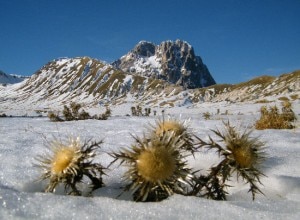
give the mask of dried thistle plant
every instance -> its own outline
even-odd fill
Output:
[[[284,101],[286,102],[283,102],[282,112],[280,112],[277,106],[270,106],[269,109],[265,106],[262,106],[260,110],[261,115],[259,120],[257,120],[255,124],[255,128],[260,130],[265,129],[291,129],[295,126],[291,123],[296,120],[296,117],[294,112],[293,112],[291,103],[288,101]]]
[[[84,176],[88,177],[91,182],[91,190],[94,190],[103,186],[102,177],[104,173],[104,169],[102,165],[98,163],[95,163],[92,161],[96,155],[96,151],[100,146],[102,142],[86,142],[82,145],[79,139],[70,138],[68,143],[64,144],[59,141],[55,140],[50,143],[50,154],[40,155],[36,157],[37,164],[33,164],[37,167],[43,170],[43,172],[39,179],[40,180],[48,180],[49,182],[44,192],[54,192],[56,187],[60,184],[64,185],[66,193],[74,195],[81,195],[81,192],[77,189],[76,184],[82,181]]]
[[[181,150],[185,142],[171,132],[164,132],[163,136],[152,136],[151,139],[134,137],[136,142],[130,149],[124,149],[118,153],[112,153],[111,155],[114,159],[113,163],[118,160],[120,160],[120,165],[124,163],[130,167],[124,175],[125,181],[129,182],[124,189],[124,191],[132,191],[134,200],[137,201],[160,201],[175,193],[183,194],[187,191],[186,188],[190,183],[192,176],[190,169],[187,166],[187,162]]]
[[[202,115],[205,120],[207,120],[211,119],[211,116],[210,112],[204,112]]]
[[[48,119],[49,117],[50,121],[55,122],[60,122],[64,121],[61,117],[60,118],[58,113],[53,113],[55,112],[51,111],[48,113]]]
[[[188,126],[188,121],[186,120],[182,122],[178,120],[169,118],[170,119],[165,120],[163,116],[163,120],[158,120],[154,126],[151,126],[152,134],[154,136],[163,136],[165,133],[170,132],[181,139],[184,143],[181,148],[185,151],[190,152],[193,154],[195,153],[197,149],[196,149],[194,145],[193,134],[190,130]]]
[[[226,187],[228,187],[227,182],[235,172],[237,174],[237,178],[243,178],[241,179],[250,185],[249,193],[250,191],[252,194],[252,199],[255,200],[255,194],[259,193],[263,194],[257,184],[261,184],[260,177],[264,175],[261,170],[261,164],[264,160],[266,156],[264,152],[263,143],[258,140],[258,138],[251,138],[250,135],[252,131],[245,131],[242,133],[238,132],[237,129],[228,122],[224,122],[225,130],[223,133],[218,130],[212,130],[221,140],[224,145],[220,145],[209,136],[209,141],[207,142],[197,137],[199,148],[206,147],[211,150],[213,149],[217,151],[222,160],[218,165],[211,168],[208,176],[201,176],[196,179],[195,180],[194,188],[191,194],[194,195],[201,193],[200,190],[205,191],[204,196],[218,200],[226,200]]]
[[[283,117],[285,121],[292,122],[297,120],[296,116],[293,110],[292,111],[292,106],[291,102],[287,101],[284,101],[282,104],[282,117]]]

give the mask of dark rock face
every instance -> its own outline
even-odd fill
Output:
[[[158,51],[157,55],[161,54],[162,60],[162,76],[168,81],[175,84],[183,86],[185,88],[193,89],[194,88],[199,88],[209,86],[215,84],[215,82],[207,68],[203,63],[200,57],[195,55],[193,47],[186,42],[178,40],[174,42],[171,41],[163,42],[158,46]]]
[[[113,63],[114,66],[126,72],[130,72],[133,68],[135,72],[146,76],[152,75],[152,77],[163,79],[173,84],[180,85],[187,89],[200,88],[212,85],[216,83],[205,64],[204,65],[200,57],[195,55],[193,47],[185,41],[177,40],[175,41],[166,41],[157,46],[149,42],[143,41],[136,45],[134,49],[120,59]],[[155,61],[155,68],[153,65],[153,61]],[[149,61],[151,57],[151,62]]]
[[[155,45],[152,43],[144,41],[141,41],[140,43],[136,45],[134,49],[133,48],[132,52],[140,56],[142,56],[149,57],[154,55],[155,51]]]

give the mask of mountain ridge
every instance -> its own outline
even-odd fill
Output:
[[[27,78],[27,77],[11,74],[4,73],[4,72],[0,70],[0,84],[4,85],[11,84],[19,83],[20,82]]]
[[[245,102],[271,102],[277,99],[282,99],[295,101],[300,99],[300,70],[277,77],[265,76],[261,76],[245,82],[237,84],[216,84],[205,88],[189,89],[184,89],[183,87],[168,83],[165,81],[127,73],[115,69],[110,65],[88,57],[82,58],[66,58],[53,61],[44,66],[31,77],[20,83],[4,86],[0,86],[0,113],[12,110],[19,112],[29,111],[33,112],[38,111],[48,111],[59,110],[66,104],[73,102],[80,103],[87,107],[91,108],[105,106],[109,106],[113,108],[123,104],[147,106],[153,108],[165,108],[187,106],[197,106],[204,102],[226,102],[230,103]],[[97,69],[90,69],[88,72],[88,67],[97,67]],[[63,78],[70,79],[65,81]]]
[[[40,110],[52,110],[61,109],[63,105],[73,102],[77,102],[89,107],[109,106],[114,107],[125,103],[132,105],[143,105],[148,107],[161,108],[165,108],[177,106],[197,106],[204,102],[248,102],[271,101],[278,98],[283,98],[293,100],[299,100],[300,94],[300,70],[277,77],[265,76],[261,76],[245,82],[237,84],[214,84],[206,87],[189,89],[185,86],[179,83],[172,83],[162,77],[156,77],[152,75],[156,70],[145,72],[131,71],[127,72],[108,63],[88,57],[76,57],[72,58],[63,57],[52,60],[43,66],[30,77],[21,82],[4,86],[0,84],[0,113],[12,109],[18,109],[21,113],[25,109],[33,111]],[[155,68],[155,60],[153,56],[157,51],[154,44],[147,42],[141,42],[133,49],[134,53],[138,53],[144,56],[138,58],[152,57],[154,60],[147,59],[144,65],[153,60],[152,67]],[[129,57],[125,54],[123,58]],[[188,52],[192,48],[188,48]],[[139,66],[132,66],[136,68]]]

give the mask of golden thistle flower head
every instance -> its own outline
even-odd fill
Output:
[[[237,163],[239,167],[244,168],[250,168],[255,164],[257,160],[257,156],[253,150],[252,148],[244,147],[238,147],[232,149],[232,154],[236,163]]]
[[[181,153],[181,148],[184,142],[169,132],[163,134],[163,136],[153,136],[149,139],[145,138],[141,139],[136,137],[136,144],[131,147],[131,149],[124,149],[119,153],[112,154],[115,160],[120,159],[121,163],[125,163],[130,166],[124,176],[129,183],[124,189],[133,191],[135,201],[158,201],[168,197],[174,193],[183,193],[192,176],[190,170],[187,166],[185,158]]]
[[[57,185],[61,183],[64,184],[66,191],[71,188],[70,194],[74,194],[79,195],[81,194],[77,188],[76,189],[76,184],[82,180],[83,176],[87,176],[92,181],[92,185],[93,189],[99,188],[103,185],[101,177],[103,173],[103,168],[100,164],[96,163],[92,163],[92,160],[96,155],[95,151],[99,146],[102,142],[94,142],[89,144],[88,141],[82,145],[79,138],[70,138],[68,142],[64,144],[60,141],[56,140],[52,141],[49,146],[50,153],[45,155],[40,155],[35,158],[39,163],[35,165],[42,169],[43,173],[40,178],[40,180],[49,180],[49,183],[46,188],[44,192],[54,192]]]
[[[169,118],[170,119],[164,120],[158,120],[154,126],[152,126],[153,134],[154,136],[158,136],[162,137],[164,134],[168,132],[173,134],[174,136],[179,137],[184,141],[184,143],[181,148],[192,153],[193,154],[196,150],[193,143],[193,135],[188,126],[188,120],[186,120],[182,122],[178,120]]]
[[[231,127],[229,123],[225,124],[226,131],[223,135],[223,140],[227,149],[229,153],[229,157],[234,163],[237,167],[242,168],[250,168],[257,167],[261,163],[264,158],[264,154],[262,146],[265,144],[261,142],[256,138],[251,138],[250,135],[252,131],[246,131],[243,133],[239,133],[236,128],[232,126]]]
[[[175,135],[180,135],[184,134],[187,130],[187,129],[184,124],[176,120],[169,119],[169,120],[158,121],[157,124],[155,131],[155,134],[161,136],[165,133],[168,132],[174,132]]]
[[[137,162],[137,167],[136,167],[139,175],[143,177],[146,181],[153,182],[165,181],[166,180],[174,173],[176,166],[176,160],[172,155],[172,148],[171,150],[166,148],[162,146],[156,146],[144,150],[144,151],[140,152],[140,155],[138,155]]]
[[[50,160],[51,160],[51,164],[48,165],[50,165],[51,173],[52,175],[61,176],[65,174],[66,173],[70,172],[75,169],[78,168],[77,163],[78,163],[81,156],[80,145],[80,140],[78,139],[71,139],[69,144],[65,145],[59,142],[54,142],[52,143],[53,149],[53,154]]]

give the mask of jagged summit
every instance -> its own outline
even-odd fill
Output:
[[[144,76],[151,77],[159,79],[163,79],[170,83],[182,86],[189,89],[207,87],[216,83],[205,64],[202,61],[201,57],[195,55],[193,47],[185,41],[179,40],[174,41],[168,40],[169,41],[164,41],[157,45],[147,41],[141,41],[128,53],[113,63],[112,65],[126,72],[137,73]]]
[[[137,56],[141,56],[148,57],[153,56],[155,53],[155,46],[156,48],[155,44],[152,43],[147,41],[140,41],[134,48],[131,52],[137,55]]]

